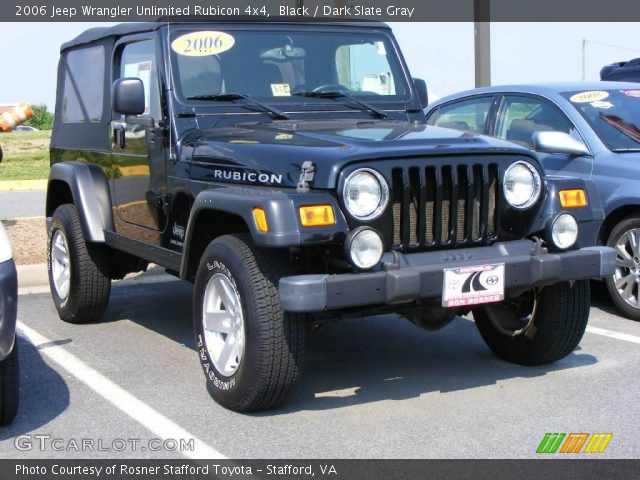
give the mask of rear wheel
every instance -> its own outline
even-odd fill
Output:
[[[15,417],[17,412],[19,400],[19,368],[18,345],[17,339],[15,339],[13,350],[7,358],[0,363],[0,425],[7,425],[11,423]]]
[[[617,309],[627,317],[640,322],[640,217],[633,216],[623,220],[614,227],[608,238],[607,245],[616,250],[616,268],[614,276],[606,279],[606,284],[609,295]]]
[[[109,274],[107,253],[104,246],[85,242],[78,214],[74,205],[66,204],[57,208],[54,212],[48,238],[48,270],[50,287],[54,303],[62,320],[72,323],[83,323],[99,319],[106,308],[110,293],[111,282]]]
[[[590,301],[590,283],[584,280],[570,283],[564,283],[546,287],[540,290],[532,290],[512,299],[496,304],[489,304],[473,310],[473,315],[477,326],[483,338],[491,350],[497,355],[507,361],[524,365],[540,365],[553,362],[570,354],[580,342],[586,328],[589,315]]]
[[[287,253],[255,247],[249,235],[227,235],[218,238],[209,245],[201,258],[194,290],[194,328],[198,353],[206,378],[208,390],[214,399],[226,408],[241,412],[261,410],[277,406],[285,399],[298,376],[302,362],[305,326],[303,322],[304,316],[283,312],[280,307],[277,286],[281,277],[292,273]]]

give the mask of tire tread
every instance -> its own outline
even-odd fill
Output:
[[[279,305],[278,284],[280,277],[293,274],[291,264],[286,253],[279,250],[256,247],[247,233],[222,236],[213,241],[210,246],[228,249],[229,253],[237,257],[245,268],[254,304],[253,327],[256,331],[256,337],[260,338],[256,353],[258,370],[255,374],[256,381],[242,398],[233,405],[224,405],[234,410],[244,412],[269,409],[281,404],[288,395],[299,376],[303,363],[304,340],[305,328],[303,315],[283,312]]]
[[[583,280],[549,286],[542,290],[534,325],[538,329],[532,340],[522,334],[515,337],[509,337],[499,332],[490,321],[484,309],[474,309],[474,317],[478,328],[483,338],[491,350],[497,355],[507,361],[527,366],[543,365],[556,361],[568,355],[577,347],[585,332],[589,316],[590,304],[590,281]]]
[[[80,219],[74,204],[64,204],[57,208],[53,216],[54,221],[49,236],[49,249],[51,249],[54,227],[58,223],[63,227],[70,252],[72,272],[72,283],[67,304],[69,308],[61,307],[56,303],[61,319],[70,323],[86,323],[99,319],[107,307],[111,286],[111,282],[108,270],[108,257],[105,247],[101,245],[88,243],[84,240]],[[49,252],[48,258],[50,271],[51,258]],[[73,275],[77,275],[77,283],[73,281]]]

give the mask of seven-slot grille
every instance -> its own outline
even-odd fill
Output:
[[[392,172],[392,186],[393,240],[394,248],[450,247],[483,244],[495,239],[498,217],[496,210],[499,196],[499,180],[497,164],[458,165],[394,168]]]

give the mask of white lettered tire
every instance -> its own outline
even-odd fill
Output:
[[[277,288],[280,277],[292,274],[291,266],[286,252],[256,247],[248,234],[224,235],[211,242],[204,252],[199,265],[194,290],[194,327],[197,352],[206,378],[208,391],[217,402],[229,409],[242,412],[262,410],[277,406],[286,398],[299,374],[302,363],[305,327],[303,315],[286,313],[280,308]]]

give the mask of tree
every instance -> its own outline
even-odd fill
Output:
[[[51,130],[52,128],[54,117],[53,113],[49,112],[45,104],[39,104],[35,105],[32,105],[33,115],[31,119],[24,123],[24,125],[28,125],[41,130]]]

